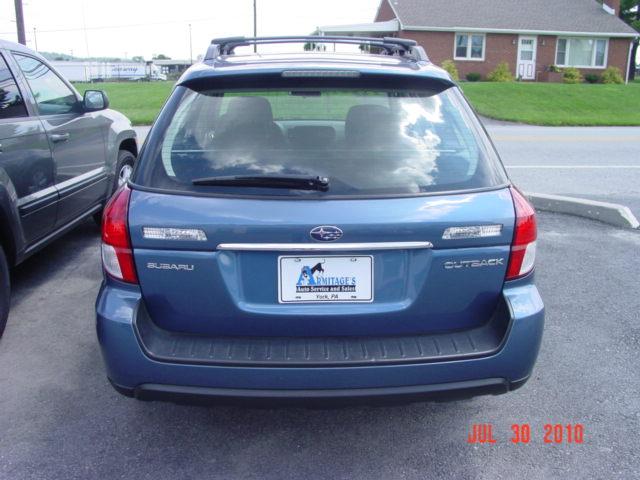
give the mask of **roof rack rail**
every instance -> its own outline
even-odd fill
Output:
[[[324,36],[315,35],[311,36],[286,36],[264,37],[230,37],[213,39],[208,49],[204,60],[212,60],[222,55],[232,55],[237,47],[244,46],[266,44],[305,43],[322,43],[367,45],[381,49],[388,55],[396,55],[406,57],[416,61],[429,61],[424,49],[413,40],[391,37],[385,37],[381,38],[373,37],[339,36]]]

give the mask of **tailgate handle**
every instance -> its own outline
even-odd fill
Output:
[[[433,248],[433,243],[426,241],[417,241],[413,242],[384,242],[362,243],[334,243],[330,244],[294,243],[222,243],[217,246],[217,250],[250,251],[324,251],[360,251],[383,250],[398,250],[429,249]]]

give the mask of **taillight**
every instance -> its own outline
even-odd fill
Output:
[[[108,202],[104,210],[102,224],[102,261],[105,271],[114,278],[129,283],[138,283],[128,229],[128,207],[131,191],[126,185],[118,190]]]
[[[507,281],[519,278],[527,274],[533,270],[535,262],[536,244],[537,232],[535,210],[521,193],[515,188],[510,189],[514,204],[516,217],[514,237],[512,243],[509,263],[506,276]]]

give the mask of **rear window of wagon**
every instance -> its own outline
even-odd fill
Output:
[[[143,159],[135,178],[136,184],[157,189],[216,195],[249,195],[306,198],[414,195],[490,188],[504,185],[507,181],[504,171],[483,131],[456,87],[439,92],[374,89],[280,89],[243,91],[195,90],[179,86],[174,94],[181,95],[162,133]],[[330,186],[324,191],[244,185],[194,185],[193,180],[212,177],[257,176],[290,176],[327,177]]]

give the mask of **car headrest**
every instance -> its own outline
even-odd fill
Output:
[[[361,143],[367,141],[372,141],[377,143],[381,140],[380,136],[387,139],[390,135],[390,129],[393,128],[393,118],[390,109],[385,106],[370,104],[352,106],[347,115],[345,123],[345,138],[348,143]]]
[[[266,98],[257,96],[245,96],[241,97],[236,97],[231,100],[225,115],[228,122],[237,123],[269,123],[273,122],[273,115],[271,105]]]

